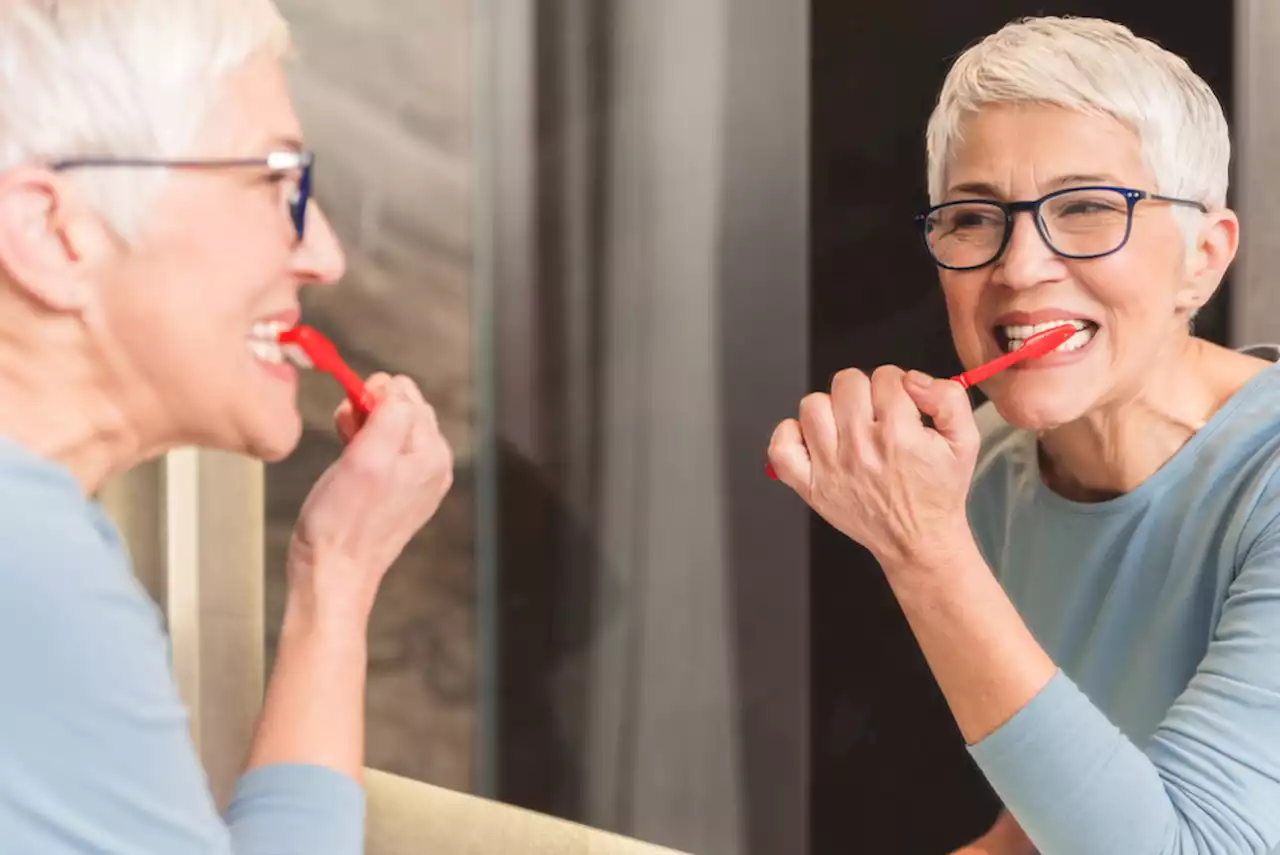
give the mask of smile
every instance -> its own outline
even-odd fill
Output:
[[[1052,352],[1069,352],[1085,347],[1093,338],[1098,330],[1097,324],[1087,319],[1062,319],[1030,325],[1007,325],[997,326],[995,330],[998,343],[1007,352],[1012,352],[1021,347],[1027,338],[1034,334],[1066,324],[1074,325],[1078,332]]]

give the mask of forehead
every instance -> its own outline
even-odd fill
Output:
[[[198,147],[222,154],[261,154],[274,143],[278,145],[280,140],[296,140],[301,138],[300,124],[293,107],[281,61],[272,57],[261,55],[252,58],[224,79],[211,106]]]
[[[1113,183],[1144,188],[1152,179],[1143,159],[1140,138],[1131,127],[1109,116],[1093,115],[1048,105],[995,105],[982,108],[964,120],[959,141],[953,146],[947,163],[947,192],[964,192],[961,188],[982,185],[1014,195],[1050,191],[1060,186],[1083,183]]]

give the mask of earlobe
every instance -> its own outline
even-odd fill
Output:
[[[0,266],[9,285],[30,300],[56,312],[79,312],[85,308],[87,295],[81,262],[81,253],[76,240],[77,225],[63,196],[64,188],[57,176],[47,170],[36,168],[19,168],[0,175]]]

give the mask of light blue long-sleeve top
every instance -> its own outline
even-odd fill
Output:
[[[1106,502],[1074,503],[1050,491],[1040,478],[1035,436],[1005,425],[988,403],[978,411],[984,442],[971,495],[970,521],[983,554],[1035,637],[1057,664],[1060,671],[1030,703],[970,751],[1004,803],[1044,855],[1263,855],[1280,850],[1280,365],[1257,374],[1158,472],[1132,492]]]
[[[24,855],[357,855],[363,848],[364,796],[358,782],[334,770],[300,764],[261,767],[242,776],[224,820],[218,815],[189,734],[187,714],[173,682],[160,612],[134,577],[117,531],[95,503],[86,499],[70,472],[0,439],[0,852]]]

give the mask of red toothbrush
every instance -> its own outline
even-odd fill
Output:
[[[315,329],[304,325],[299,325],[278,333],[278,342],[286,356],[300,367],[313,369],[330,374],[342,385],[358,416],[357,422],[363,422],[373,408],[375,401],[360,378],[343,360],[332,343]]]
[[[965,389],[970,388],[1019,362],[1030,359],[1043,357],[1066,342],[1079,331],[1074,325],[1064,324],[1033,334],[1016,350],[1001,356],[989,362],[951,378]],[[772,480],[779,480],[771,464],[766,463],[766,474]]]
[[[1005,354],[990,362],[951,378],[967,389],[1024,360],[1043,357],[1066,342],[1079,331],[1069,323],[1031,334],[1017,350]]]

